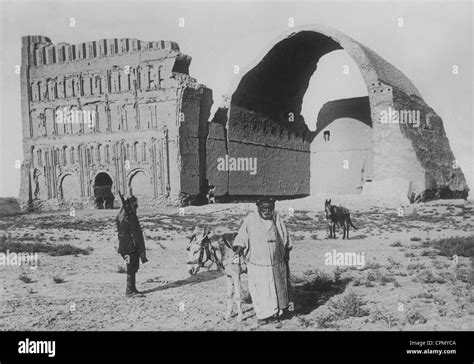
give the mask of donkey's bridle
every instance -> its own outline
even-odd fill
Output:
[[[203,250],[204,250],[203,246],[199,243],[193,242],[193,244],[192,242],[188,248],[188,251],[191,245],[199,245],[199,257],[196,259],[192,261],[187,261],[186,264],[200,264],[202,260]]]
[[[191,262],[187,262],[187,264],[197,264],[199,268],[204,265],[209,260],[217,265],[219,269],[224,270],[224,266],[221,261],[217,258],[216,249],[210,243],[210,238],[206,237],[199,243],[195,242],[192,244],[197,244],[200,246],[199,249],[200,251],[198,259]],[[206,260],[203,260],[203,256],[205,250],[209,253],[206,256]],[[224,240],[227,246],[228,242]]]

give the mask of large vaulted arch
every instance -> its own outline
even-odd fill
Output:
[[[209,127],[207,173],[210,183],[217,186],[217,194],[252,195],[302,196],[320,192],[385,194],[390,193],[421,199],[467,196],[468,190],[462,171],[452,167],[454,158],[440,118],[425,102],[412,82],[401,72],[370,49],[337,30],[324,26],[306,26],[281,36],[270,44],[232,85],[228,103],[218,110]],[[316,131],[310,131],[301,114],[302,103],[311,77],[317,69],[319,60],[327,54],[340,49],[345,50],[355,62],[367,88],[367,97],[361,98],[335,100],[322,108],[318,118]],[[254,175],[246,171],[219,168],[218,159],[226,155],[230,158],[254,158],[258,167]],[[407,124],[387,122],[381,116],[391,111],[418,112],[418,118]],[[339,142],[338,146],[321,146],[322,140],[327,141],[328,128],[332,128],[333,134],[329,140]],[[347,184],[338,182],[348,180],[352,181]],[[359,152],[349,153],[355,147]]]

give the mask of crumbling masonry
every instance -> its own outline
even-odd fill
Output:
[[[147,202],[175,201],[182,196],[198,197],[204,194],[209,184],[216,186],[215,195],[239,197],[265,194],[284,197],[297,197],[319,192],[365,194],[373,196],[403,195],[413,202],[439,198],[466,198],[469,190],[461,170],[457,166],[440,118],[424,101],[416,88],[402,73],[371,50],[336,30],[320,26],[310,29],[301,29],[275,43],[232,88],[228,102],[220,107],[209,123],[212,92],[187,74],[191,58],[181,53],[176,43],[167,41],[144,42],[134,39],[108,39],[74,45],[64,43],[52,44],[48,38],[40,36],[23,36],[21,78],[24,161],[22,165],[20,200],[23,207],[55,206],[81,204],[110,207],[119,190],[137,195]],[[367,86],[368,97],[330,101],[320,110],[315,131],[310,131],[300,113],[303,97],[320,58],[337,49],[345,49],[355,61]],[[381,122],[381,112],[390,108],[396,110],[418,110],[421,115],[421,125]],[[219,168],[218,160],[227,156],[234,158],[256,158],[258,165],[257,173]]]
[[[207,147],[207,174],[210,182],[216,186],[216,194],[302,196],[320,192],[329,193],[358,194],[384,199],[391,197],[419,201],[442,198],[467,198],[469,188],[450,148],[441,119],[425,102],[416,88],[400,71],[368,48],[336,30],[323,26],[298,29],[274,42],[231,89],[229,101],[219,109],[210,125]],[[330,101],[324,105],[318,116],[316,131],[310,131],[301,115],[302,100],[320,58],[326,54],[343,48],[355,61],[367,87],[368,97]],[[258,172],[254,175],[241,172],[219,172],[215,157],[226,153],[235,158],[252,156],[258,158]],[[416,110],[420,112],[421,125],[384,123],[380,113],[391,109],[402,111]]]
[[[125,194],[130,193],[147,198],[140,201],[176,199],[181,191],[195,196],[201,192],[205,170],[205,139],[212,97],[210,91],[187,74],[191,58],[181,53],[176,43],[167,41],[144,42],[134,39],[107,39],[73,45],[62,43],[53,45],[47,37],[27,36],[22,38],[22,59],[21,78],[24,161],[22,167],[20,200],[23,207],[45,205],[94,204],[99,207],[111,207],[119,190]]]

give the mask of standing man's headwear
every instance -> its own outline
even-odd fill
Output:
[[[275,205],[275,199],[273,197],[267,196],[265,196],[258,199],[257,198],[256,204],[258,207],[263,205],[266,204],[270,204]]]
[[[126,201],[128,202],[126,203],[130,203],[137,202],[137,198],[136,197],[132,195],[131,197],[130,195],[129,199],[128,197]]]
[[[134,196],[133,195],[129,197],[126,200],[119,190],[118,192],[121,200],[122,206],[122,207],[128,215],[129,214],[134,212],[134,210],[133,203],[134,205],[137,201],[137,198]]]
[[[256,203],[258,212],[261,218],[265,220],[270,220],[274,218],[275,200],[273,197],[264,196],[264,197],[259,198]]]

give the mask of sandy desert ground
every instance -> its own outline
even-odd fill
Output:
[[[236,232],[243,217],[255,208],[250,202],[186,207],[184,215],[180,217],[178,207],[166,206],[158,210],[139,208],[138,212],[147,245],[149,262],[141,266],[137,276],[137,288],[145,293],[142,297],[126,298],[124,294],[126,275],[123,271],[124,263],[116,251],[117,245],[115,218],[118,210],[77,210],[74,218],[67,211],[47,212],[0,218],[1,251],[33,244],[51,247],[67,244],[82,249],[72,254],[56,256],[46,252],[39,252],[39,267],[0,265],[0,330],[472,330],[474,326],[472,285],[474,241],[474,207],[472,201],[446,200],[406,206],[403,216],[398,216],[396,205],[370,204],[358,199],[333,196],[333,203],[342,204],[350,209],[353,222],[360,230],[352,230],[350,240],[343,240],[339,229],[337,239],[328,239],[323,217],[324,197],[277,202],[277,210],[284,216],[294,244],[290,265],[294,310],[290,319],[259,327],[248,295],[244,301],[244,321],[239,323],[235,318],[224,320],[226,286],[224,276],[213,267],[209,272],[205,269],[192,278],[185,269],[187,237],[195,225],[206,225]],[[338,252],[364,252],[365,267],[325,265],[325,254],[334,250]],[[294,209],[294,216],[290,216],[289,207]],[[247,278],[243,275],[244,291]],[[438,239],[457,238],[445,241]],[[456,265],[454,254],[458,256]]]

